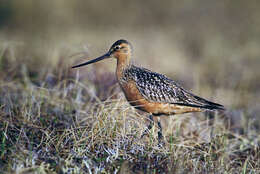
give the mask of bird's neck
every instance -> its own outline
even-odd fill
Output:
[[[123,56],[117,59],[117,63],[116,74],[118,80],[119,80],[121,79],[123,75],[125,70],[129,67],[130,67],[130,56],[125,55],[125,57],[123,57]]]

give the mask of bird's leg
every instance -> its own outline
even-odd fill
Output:
[[[158,143],[160,144],[163,137],[162,132],[162,127],[159,119],[158,122],[157,122],[159,130],[158,131]]]
[[[149,115],[149,122],[150,122],[148,126],[143,133],[142,132],[141,138],[143,138],[143,136],[147,135],[153,126],[154,124],[153,115],[151,115],[153,114]]]

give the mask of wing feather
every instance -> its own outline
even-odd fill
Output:
[[[222,105],[208,101],[208,100],[204,99],[193,94],[184,89],[178,84],[164,75],[154,72],[144,68],[140,68],[132,65],[131,68],[127,69],[124,75],[131,76],[127,78],[130,78],[136,82],[137,87],[139,91],[142,95],[145,98],[149,101],[154,102],[166,103],[195,107],[199,107],[207,109],[225,109]]]

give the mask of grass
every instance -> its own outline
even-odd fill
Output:
[[[164,3],[133,1],[102,1],[94,2],[80,0],[63,3],[63,1],[6,1],[0,5],[0,173],[12,173],[25,174],[38,173],[42,174],[49,173],[174,173],[260,173],[260,116],[260,96],[259,21],[260,15],[257,2],[233,1],[196,1],[196,3],[187,1],[169,1]],[[206,113],[186,114],[160,118],[163,127],[164,145],[158,147],[157,134],[157,127],[153,128],[148,135],[141,139],[141,135],[148,125],[147,115],[136,110],[128,104],[116,81],[114,74],[115,63],[109,60],[72,71],[71,66],[84,61],[80,56],[79,52],[89,57],[101,55],[116,39],[127,39],[134,45],[134,62],[154,71],[165,74],[196,94],[226,106],[227,111],[220,113]]]
[[[79,74],[72,71],[66,63],[60,58],[54,65],[50,66],[48,61],[43,62],[42,68],[37,64],[25,59],[20,63],[18,55],[25,55],[25,51],[21,51],[18,46],[10,45],[1,47],[0,112],[0,159],[1,170],[5,173],[260,173],[259,125],[245,110],[241,112],[234,110],[229,110],[225,113],[219,114],[210,113],[178,116],[169,118],[161,118],[165,128],[164,146],[158,146],[156,128],[151,131],[149,136],[140,139],[141,134],[147,126],[147,118],[143,113],[139,113],[127,103],[117,85],[94,79],[101,79],[105,74],[92,75],[95,77],[90,79],[89,73],[82,70]],[[235,127],[232,118],[239,115],[242,120],[239,126]],[[106,79],[113,81],[114,76],[106,73]],[[57,51],[55,55],[62,57],[62,51]],[[85,79],[81,74],[85,74]]]

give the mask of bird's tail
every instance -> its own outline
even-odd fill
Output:
[[[177,105],[193,107],[209,110],[215,111],[214,110],[224,111],[225,109],[225,107],[223,105],[209,101],[200,97],[193,95],[193,99],[192,102],[188,103],[170,103],[173,104],[177,104]]]
[[[210,110],[225,110],[225,107],[223,105],[209,101],[200,97],[196,96],[193,97],[195,98],[202,104],[200,105],[199,106],[199,107]]]

